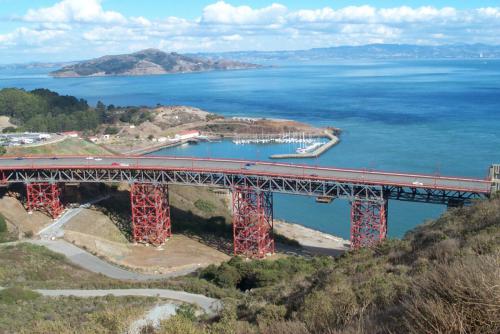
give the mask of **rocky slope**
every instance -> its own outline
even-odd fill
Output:
[[[94,76],[133,75],[150,75],[207,71],[218,70],[230,70],[256,68],[261,67],[258,65],[222,59],[214,60],[183,55],[176,53],[168,53],[155,49],[148,49],[130,54],[105,56],[98,58],[66,66],[49,74],[55,77],[71,77]]]

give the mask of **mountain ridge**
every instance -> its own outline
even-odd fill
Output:
[[[239,51],[212,53],[208,52],[204,53],[194,53],[189,55],[198,56],[209,57],[213,59],[224,58],[241,61],[280,61],[291,60],[296,61],[339,60],[372,59],[388,60],[395,59],[500,59],[500,45],[476,44],[460,44],[438,45],[390,44],[367,44],[356,46],[350,45],[307,49],[303,50],[263,51]]]

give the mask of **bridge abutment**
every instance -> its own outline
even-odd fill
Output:
[[[32,211],[36,210],[46,212],[50,216],[55,219],[61,214],[64,209],[59,197],[61,192],[58,183],[42,182],[26,183],[27,203],[28,211]]]
[[[234,254],[254,258],[261,258],[268,254],[274,253],[273,224],[273,204],[271,192],[257,191],[255,189],[244,187],[232,188],[233,227],[234,249]]]
[[[356,249],[364,247],[369,247],[386,238],[387,231],[388,203],[387,199],[378,200],[355,199],[351,201],[351,248]]]
[[[171,226],[170,209],[168,197],[168,186],[159,184],[133,183],[130,190],[132,219],[132,233],[134,241],[149,243],[155,245],[162,245],[171,235]]]

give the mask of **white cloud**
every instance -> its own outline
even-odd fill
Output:
[[[405,6],[382,8],[367,5],[338,8],[325,7],[318,9],[309,9],[306,1],[302,10],[290,10],[278,2],[265,7],[245,6],[236,6],[224,1],[218,1],[206,6],[197,19],[170,16],[157,19],[142,16],[126,17],[118,12],[102,8],[108,3],[103,0],[60,0],[52,6],[28,10],[21,20],[23,25],[6,34],[0,35],[0,46],[2,50],[1,62],[5,62],[6,54],[13,55],[17,53],[30,54],[35,58],[38,53],[53,53],[54,57],[65,57],[73,59],[87,58],[102,54],[126,52],[148,47],[159,47],[168,51],[226,51],[246,49],[274,50],[281,49],[303,49],[343,45],[356,45],[372,43],[446,44],[455,43],[500,43],[497,37],[500,33],[500,8],[492,7],[470,9],[442,8],[431,6],[413,7]]]
[[[439,9],[429,6],[421,7],[414,9],[407,6],[402,7],[385,9],[380,9],[378,12],[380,16],[380,21],[391,22],[423,22],[435,20],[448,20],[455,19],[457,15],[457,10],[450,7],[446,7]]]
[[[141,16],[139,17],[134,17],[130,18],[130,20],[131,22],[141,26],[148,27],[149,27],[152,25],[151,21]]]
[[[142,40],[147,40],[147,36],[145,36],[139,32],[137,32],[132,29],[119,26],[108,28],[98,27],[91,30],[83,34],[83,38],[88,41],[105,42],[126,41],[135,40],[133,41]]]
[[[25,27],[21,27],[11,32],[6,34],[0,35],[0,46],[19,45],[23,45],[27,46],[32,45],[41,45],[46,42],[53,39],[60,37],[65,34],[65,31],[59,30],[38,30],[30,29]]]
[[[49,7],[34,9],[30,9],[23,18],[25,21],[32,22],[72,22],[95,23],[122,23],[126,22],[125,17],[120,13],[113,11],[104,11],[99,0],[64,0]]]
[[[222,36],[222,39],[226,41],[241,41],[243,39],[241,35],[237,34],[232,34],[234,35],[230,35]]]
[[[477,12],[481,15],[491,18],[500,18],[500,8],[487,7],[485,8],[481,8],[477,9]]]
[[[363,6],[351,6],[335,10],[329,7],[315,10],[300,10],[289,14],[289,19],[301,22],[338,22],[350,23],[354,22],[365,23],[378,23],[401,22],[422,22],[440,19],[450,19],[456,17],[457,13],[456,9],[449,7],[438,9],[433,7],[427,6],[416,8],[405,6],[390,8],[383,8],[379,9],[367,5]]]
[[[268,24],[277,22],[282,20],[282,16],[287,12],[287,8],[280,4],[275,3],[267,7],[259,9],[254,9],[249,6],[233,6],[223,1],[218,1],[218,2],[207,6],[204,8],[201,20],[205,23],[220,24],[234,24],[238,25],[245,24]]]

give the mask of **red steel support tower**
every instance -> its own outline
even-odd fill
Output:
[[[38,210],[46,212],[50,216],[55,219],[57,217],[62,213],[63,207],[60,201],[60,190],[59,186],[55,183],[49,183],[45,182],[43,183],[29,183],[26,185],[27,195],[27,202],[28,210],[31,211]]]
[[[234,255],[243,255],[249,257],[261,258],[270,253],[274,253],[273,226],[273,215],[272,192],[256,192],[253,188],[236,188],[232,190],[233,212],[233,223]]]
[[[160,245],[164,243],[166,239],[171,236],[171,229],[170,208],[168,198],[168,185],[133,183],[131,189],[132,232],[134,241],[141,242],[150,243],[154,245]]]
[[[356,249],[363,247],[369,247],[384,239],[385,239],[387,231],[388,200],[377,201],[356,199],[351,202],[351,248]]]

